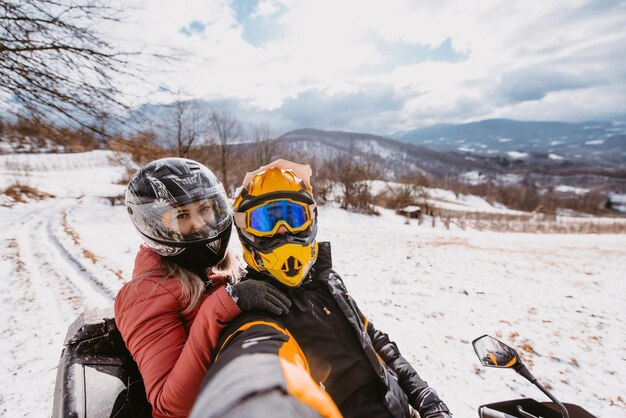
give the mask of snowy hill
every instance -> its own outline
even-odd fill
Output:
[[[482,155],[500,155],[515,158],[537,158],[541,155],[550,156],[551,159],[564,159],[602,166],[626,167],[626,122],[594,122],[578,123],[521,121],[502,119],[492,119],[458,125],[448,124],[437,125],[394,134],[393,138],[406,142],[437,150],[455,150]]]
[[[623,417],[626,406],[622,389],[626,386],[626,363],[623,343],[626,339],[626,305],[622,302],[626,289],[626,234],[605,235],[493,233],[411,222],[385,209],[379,218],[350,213],[329,205],[319,209],[320,239],[332,241],[335,269],[342,275],[349,290],[371,321],[390,335],[424,379],[438,391],[457,417],[473,417],[479,404],[525,396],[543,400],[541,393],[511,371],[480,368],[469,342],[487,332],[518,348],[533,373],[563,401],[577,403],[601,418]],[[108,198],[122,193],[124,187],[115,183],[123,176],[123,168],[112,166],[105,151],[80,154],[0,156],[0,186],[22,181],[56,196],[48,199],[0,207],[0,234],[4,244],[0,249],[0,286],[1,362],[0,415],[38,417],[50,415],[56,367],[67,327],[86,307],[111,305],[118,289],[130,277],[134,254],[140,242],[122,206],[112,206]],[[464,204],[477,208],[485,204],[465,197]],[[440,199],[453,199],[441,191]],[[231,245],[238,246],[235,235]]]
[[[519,152],[517,147],[502,155],[492,154],[483,155],[472,151],[441,147],[437,149],[431,149],[427,143],[421,146],[370,134],[309,129],[299,129],[285,134],[279,138],[282,149],[290,150],[294,154],[325,160],[344,155],[367,157],[385,169],[386,176],[391,179],[424,174],[435,179],[455,178],[469,184],[491,183],[500,185],[513,184],[532,184],[539,190],[546,190],[560,186],[566,186],[595,191],[603,193],[607,196],[611,193],[626,194],[626,165],[604,164],[614,158],[626,160],[621,151],[614,153],[610,151],[600,154],[601,158],[590,162],[569,159],[545,152]]]
[[[386,169],[388,175],[396,178],[417,173],[424,173],[438,177],[443,177],[447,175],[462,172],[466,166],[477,167],[470,161],[466,161],[464,157],[445,152],[433,151],[426,148],[411,145],[379,136],[362,133],[327,131],[312,129],[300,129],[283,134],[279,139],[283,146],[295,153],[314,157],[321,160],[326,160],[346,155],[362,155],[370,158],[377,162]]]

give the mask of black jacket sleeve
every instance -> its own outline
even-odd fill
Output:
[[[364,318],[367,326],[367,331],[376,351],[384,363],[395,373],[402,388],[406,394],[412,407],[418,411],[423,418],[432,414],[433,417],[442,416],[438,412],[449,413],[448,408],[439,397],[436,391],[428,386],[427,382],[421,379],[418,373],[401,354],[396,344],[390,340],[387,334],[375,328],[373,324]]]

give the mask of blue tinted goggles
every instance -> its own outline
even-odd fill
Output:
[[[245,230],[257,236],[270,236],[276,234],[281,226],[285,226],[290,232],[295,233],[303,231],[311,225],[312,221],[312,206],[305,203],[288,199],[278,199],[270,201],[264,203],[247,211]]]

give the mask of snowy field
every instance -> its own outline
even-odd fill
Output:
[[[470,342],[482,334],[489,333],[518,348],[536,377],[563,401],[579,404],[600,418],[626,417],[626,235],[546,235],[464,231],[414,223],[383,209],[381,217],[352,214],[333,207],[319,208],[320,231],[318,239],[332,241],[335,266],[360,306],[377,327],[386,331],[429,384],[438,390],[457,418],[477,416],[478,405],[523,396],[544,400],[540,392],[512,371],[480,368]],[[0,188],[17,180],[57,196],[52,199],[0,208],[0,330],[0,381],[0,417],[49,417],[56,369],[67,327],[85,307],[110,306],[119,287],[129,278],[139,241],[122,206],[113,206],[103,197],[122,194],[123,186],[113,184],[122,176],[122,169],[110,166],[106,151],[72,155],[0,156]]]

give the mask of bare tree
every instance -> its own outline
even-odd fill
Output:
[[[342,189],[343,193],[343,197],[341,203],[341,208],[346,209],[352,209],[360,212],[372,214],[376,213],[373,204],[373,197],[371,191],[371,181],[378,178],[382,175],[370,157],[356,155],[352,152],[348,152],[338,157],[325,162],[325,169],[328,173],[329,177],[338,182]]]
[[[125,107],[120,99],[120,91],[113,78],[127,72],[129,56],[118,52],[108,40],[96,29],[101,22],[118,22],[119,11],[102,0],[0,0],[0,107],[15,113],[25,110],[34,116],[46,119],[61,118],[97,132],[113,108]]]
[[[254,163],[253,167],[259,167],[268,164],[275,159],[278,151],[278,144],[275,138],[273,137],[270,126],[267,124],[262,123],[251,126],[251,135],[253,143],[251,149],[253,153],[252,160]]]
[[[160,146],[158,137],[153,132],[147,131],[140,131],[135,133],[129,138],[116,138],[115,141],[119,144],[117,148],[111,147],[114,151],[119,150],[128,156],[132,158],[136,165],[134,168],[135,170],[141,166],[146,164],[151,161],[170,155],[167,150]]]
[[[386,199],[385,203],[386,207],[398,210],[402,208],[415,203],[417,199],[418,191],[418,186],[410,183],[401,183],[396,186],[386,185],[386,189],[383,194]]]
[[[210,118],[211,129],[214,136],[217,153],[220,176],[220,178],[227,189],[229,184],[228,179],[230,159],[233,153],[233,149],[232,144],[236,142],[240,137],[242,133],[242,125],[230,112],[223,110],[222,111],[212,110]]]
[[[200,145],[206,145],[210,140],[209,135],[211,122],[209,112],[197,102],[192,100],[182,100],[179,93],[171,107],[171,123],[168,127],[167,131],[171,133],[170,139],[173,141],[179,157],[188,157],[192,147]]]
[[[128,181],[133,173],[141,166],[146,164],[151,161],[172,155],[166,148],[162,147],[162,142],[154,132],[148,131],[139,131],[134,133],[129,137],[117,137],[112,139],[109,143],[109,147],[114,153],[112,159],[115,163],[125,167],[127,176]]]

